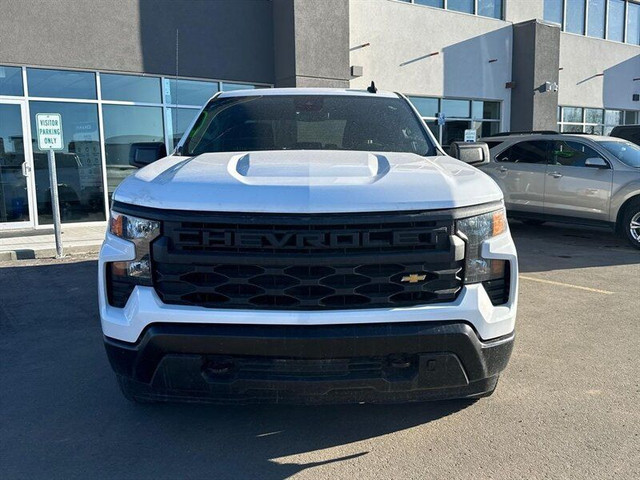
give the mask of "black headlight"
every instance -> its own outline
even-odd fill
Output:
[[[504,260],[483,258],[481,254],[482,243],[486,240],[509,231],[504,207],[502,209],[457,221],[457,233],[466,241],[465,284],[482,283],[494,305],[507,303],[509,294],[509,262]]]
[[[160,235],[160,223],[156,221],[140,218],[111,211],[109,226],[109,233],[120,238],[130,241],[135,245],[135,259],[130,261],[111,262],[106,264],[108,298],[111,305],[122,308],[126,303],[135,285],[152,286],[151,268],[150,243]]]

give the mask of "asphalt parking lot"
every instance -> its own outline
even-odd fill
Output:
[[[512,359],[494,396],[474,403],[454,402],[383,406],[367,405],[310,407],[270,406],[225,407],[178,405],[135,406],[121,397],[103,351],[97,310],[95,257],[77,257],[64,260],[34,260],[0,263],[0,478],[249,479],[315,478],[526,479],[640,478],[640,253],[607,232],[557,226],[529,227],[513,221],[511,227],[520,255],[521,276],[517,341]]]

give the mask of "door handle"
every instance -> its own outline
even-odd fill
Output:
[[[28,177],[30,173],[31,169],[27,162],[23,162],[21,165],[22,171],[22,173],[24,177]]]
[[[560,178],[564,176],[560,173],[556,171],[557,172],[551,172],[547,174],[551,176],[554,178]]]
[[[504,166],[502,166],[498,168],[498,171],[502,173],[504,173],[508,172],[508,168]]]

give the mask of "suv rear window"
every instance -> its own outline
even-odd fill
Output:
[[[393,152],[407,152],[422,155],[436,155],[435,145],[428,138],[418,119],[404,99],[398,98],[325,95],[267,95],[263,96],[245,96],[214,99],[206,106],[189,135],[183,148],[184,155],[197,155],[208,152],[225,152],[271,150],[347,150]]]

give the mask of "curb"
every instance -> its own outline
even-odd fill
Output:
[[[48,258],[55,258],[56,254],[56,250],[54,246],[53,248],[20,249],[0,251],[0,261],[11,261],[37,259]],[[64,256],[83,254],[94,254],[99,252],[102,241],[93,244],[85,245],[73,245],[64,247]]]

